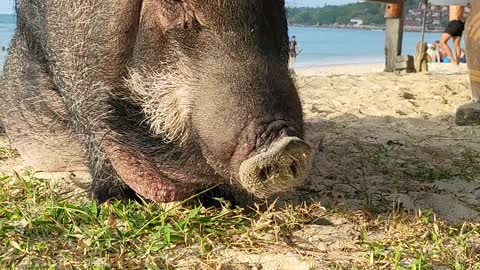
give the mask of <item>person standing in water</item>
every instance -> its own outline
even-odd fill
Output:
[[[296,58],[298,54],[298,43],[296,40],[296,36],[292,36],[291,40],[289,42],[289,67],[293,67],[294,63],[295,65]]]
[[[464,8],[463,6],[450,5],[449,8],[449,22],[447,26],[442,34],[440,42],[440,46],[443,52],[445,52],[449,59],[451,64],[459,65],[461,57],[461,38],[465,27]],[[453,55],[452,50],[449,46],[448,41],[453,38],[453,42],[455,50],[455,56]]]

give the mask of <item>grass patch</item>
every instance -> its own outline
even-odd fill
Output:
[[[0,226],[0,269],[174,269],[178,261],[193,257],[195,262],[203,262],[199,265],[193,264],[189,269],[216,269],[221,263],[212,257],[216,250],[229,249],[256,251],[270,248],[274,243],[278,243],[281,249],[289,248],[286,242],[295,230],[306,224],[313,224],[321,218],[325,211],[319,204],[305,205],[287,207],[279,211],[274,211],[272,206],[265,211],[254,211],[249,214],[238,208],[233,208],[219,198],[222,207],[206,208],[195,202],[171,205],[130,203],[125,205],[119,202],[107,203],[99,207],[95,203],[58,190],[52,181],[35,178],[31,173],[26,175],[0,176]]]
[[[327,212],[316,202],[276,209],[272,206],[266,210],[245,214],[241,209],[228,207],[228,203],[220,200],[223,207],[207,208],[193,203],[168,206],[157,204],[141,205],[133,202],[126,205],[119,203],[108,203],[98,207],[95,203],[60,192],[50,181],[35,178],[30,174],[0,177],[0,269],[235,269],[224,267],[223,250],[235,250],[249,254],[277,254],[292,253],[319,266],[329,265],[331,269],[437,269],[442,266],[452,269],[480,269],[480,224],[466,223],[461,226],[453,226],[437,221],[433,212],[426,211],[413,215],[402,213],[385,213],[375,216],[367,212]],[[335,220],[339,215],[354,227],[354,231],[340,231],[328,240],[320,238],[318,243],[310,242],[308,235],[300,240],[298,232],[308,227],[328,228],[335,225],[328,221]],[[334,241],[327,245],[334,246],[337,238],[344,242],[328,252],[317,247],[325,241]],[[196,261],[187,268],[177,268],[177,263],[190,257]],[[359,254],[355,259],[346,261],[336,260],[338,256],[352,253]],[[341,238],[345,234],[350,234],[350,238]]]
[[[135,202],[125,205],[117,202],[106,204],[99,208],[95,203],[67,200],[65,196],[56,192],[49,182],[29,176],[24,177],[17,175],[16,179],[6,176],[0,178],[0,184],[4,187],[0,191],[0,262],[2,269],[15,269],[26,266],[30,269],[66,268],[71,269],[108,269],[112,268],[139,269],[139,266],[147,266],[153,269],[168,269],[164,251],[173,250],[178,246],[197,246],[201,255],[212,250],[214,243],[223,243],[236,235],[244,233],[251,220],[241,213],[241,209],[230,209],[226,207],[218,209],[206,209],[202,206],[188,207],[180,205],[166,209],[158,204],[141,205]]]
[[[409,149],[404,146],[393,144],[387,144],[385,145],[376,145],[367,150],[362,151],[368,162],[370,169],[380,172],[387,175],[393,175],[399,178],[405,178],[415,180],[421,182],[433,182],[439,180],[459,179],[472,182],[470,181],[480,180],[480,152],[466,147],[454,155],[449,155],[449,158],[436,158],[433,154],[431,158],[421,158],[423,154],[421,146],[411,146]],[[411,148],[418,148],[414,152]]]
[[[18,155],[17,151],[15,149],[8,147],[0,147],[0,160],[8,159],[17,157]]]
[[[362,243],[366,246],[368,263],[362,268],[373,269],[443,269],[476,269],[480,269],[480,225],[476,223],[464,223],[459,226],[453,226],[437,221],[434,214],[430,211],[420,211],[416,217],[402,215],[378,218],[374,221],[363,223]],[[369,233],[378,234],[381,230],[382,238],[375,240],[369,239]]]

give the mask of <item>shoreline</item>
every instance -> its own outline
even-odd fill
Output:
[[[356,26],[354,25],[308,25],[292,24],[287,25],[290,27],[308,28],[331,29],[357,30],[364,31],[385,31],[385,26],[363,25]],[[404,31],[405,32],[410,32],[417,33],[422,31],[422,27],[410,26],[405,26]],[[425,33],[442,33],[444,29],[425,29]]]
[[[305,66],[294,67],[293,69],[296,74],[301,76],[312,77],[318,77],[336,75],[360,75],[376,73],[384,73],[385,63],[363,63],[361,64],[334,64],[326,66],[313,66],[303,67]],[[454,68],[453,70],[449,63],[428,63],[429,72],[419,74],[468,74],[468,66],[464,63],[460,64],[457,70]],[[416,73],[407,73],[410,74],[418,74]]]
[[[363,58],[355,58],[347,60],[343,59],[343,58],[335,60],[330,59],[323,61],[308,61],[310,62],[297,61],[295,68],[299,69],[318,68],[337,66],[361,65],[366,65],[385,64],[385,57],[365,57]]]

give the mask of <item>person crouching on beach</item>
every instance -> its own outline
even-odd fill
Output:
[[[441,62],[441,58],[439,49],[435,43],[429,44],[427,52],[429,61],[430,63],[434,63]]]
[[[464,8],[463,6],[450,5],[449,8],[449,22],[442,35],[440,42],[440,46],[443,52],[445,52],[449,59],[451,64],[459,65],[461,57],[461,38],[465,27]],[[455,50],[455,58],[451,49],[448,44],[448,42],[452,37]]]
[[[292,36],[291,40],[289,42],[289,67],[293,67],[294,63],[295,65],[296,58],[298,54],[298,44],[296,40],[296,36]]]

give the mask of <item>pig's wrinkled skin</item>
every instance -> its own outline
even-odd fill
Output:
[[[27,164],[40,171],[89,171],[92,178],[91,193],[101,203],[111,198],[124,199],[136,193],[147,199],[162,202],[181,200],[207,188],[218,185],[235,193],[261,199],[291,190],[300,184],[309,167],[311,158],[310,148],[303,140],[303,120],[300,99],[287,69],[288,43],[284,1],[273,0],[30,0],[17,0],[18,25],[0,84],[1,119],[9,137]]]

